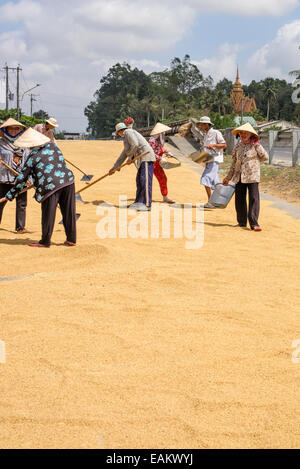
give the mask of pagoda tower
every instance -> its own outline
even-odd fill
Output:
[[[234,111],[237,112],[241,112],[243,109],[243,112],[251,112],[256,110],[257,108],[255,100],[255,98],[251,98],[247,96],[245,96],[239,76],[239,69],[237,66],[237,74],[236,81],[233,87],[231,94],[231,99],[234,106]]]

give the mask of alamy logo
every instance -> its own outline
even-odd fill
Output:
[[[292,346],[293,349],[295,349],[292,355],[292,362],[295,364],[299,364],[300,362],[300,339],[298,340],[293,341]]]
[[[6,362],[6,353],[5,342],[2,340],[0,340],[0,364],[5,364]]]
[[[292,94],[292,99],[293,103],[298,104],[300,103],[300,79],[296,79],[293,84],[293,88],[296,88],[294,92]]]
[[[136,239],[140,238],[143,239],[172,239],[185,239],[185,248],[189,250],[197,250],[203,248],[204,238],[204,208],[200,203],[194,207],[190,204],[181,205],[177,204],[170,206],[166,204],[153,204],[151,212],[137,212],[127,207],[127,196],[123,195],[119,197],[119,212],[117,215],[117,209],[114,205],[103,203],[97,207],[97,215],[101,215],[101,220],[97,223],[96,233],[100,239],[105,239],[109,238],[114,239],[125,239],[129,238]]]

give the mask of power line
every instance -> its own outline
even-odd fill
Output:
[[[19,118],[20,110],[20,73],[22,70],[19,64],[17,68],[13,67],[9,67],[6,63],[6,66],[2,69],[5,71],[6,81],[6,109],[8,112],[9,108],[9,71],[16,71],[17,73],[17,82],[16,86],[17,90],[17,118]]]

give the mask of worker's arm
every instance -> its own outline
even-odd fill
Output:
[[[262,145],[260,143],[256,143],[258,144],[255,144],[255,149],[260,160],[263,162],[269,161],[269,155]]]
[[[4,202],[8,200],[11,201],[18,196],[20,192],[28,187],[26,183],[31,173],[33,164],[33,160],[30,156],[26,162],[18,177],[16,179],[13,186],[3,199],[0,200],[0,202]]]
[[[117,160],[116,161],[114,165],[111,170],[111,171],[114,170],[120,166],[124,163],[127,157],[126,152],[125,154],[125,150],[123,150],[121,154]]]

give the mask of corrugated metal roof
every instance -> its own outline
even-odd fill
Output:
[[[253,117],[249,116],[243,116],[243,120],[240,116],[236,116],[234,119],[236,123],[237,126],[239,126],[246,123],[250,123],[254,128],[257,127],[257,123]]]

